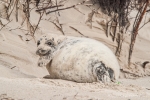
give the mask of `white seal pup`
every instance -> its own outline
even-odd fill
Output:
[[[73,81],[78,82],[93,82],[100,81],[105,83],[106,82],[114,81],[118,79],[119,78],[120,68],[117,60],[115,56],[111,50],[106,46],[100,42],[92,39],[80,37],[76,37],[66,36],[51,34],[47,34],[42,36],[41,37],[37,43],[38,48],[37,49],[36,54],[40,56],[38,63],[39,66],[46,66],[47,69],[50,75],[50,78],[57,79],[61,79]]]

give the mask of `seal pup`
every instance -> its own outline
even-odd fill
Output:
[[[115,81],[119,78],[120,68],[117,60],[115,56],[111,50],[106,46],[100,42],[89,38],[65,36],[53,34],[46,34],[42,36],[41,36],[37,43],[37,49],[36,54],[40,56],[38,63],[39,67],[46,66],[47,69],[50,75],[50,78],[55,79],[61,79],[78,82],[82,83],[87,82],[95,82],[100,81],[104,83],[107,82]]]

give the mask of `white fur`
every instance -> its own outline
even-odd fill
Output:
[[[119,77],[120,68],[116,58],[112,51],[106,46],[100,42],[92,39],[86,38],[73,37],[65,36],[61,36],[52,34],[48,34],[41,37],[42,39],[40,45],[39,44],[38,49],[40,48],[47,49],[45,50],[52,49],[46,45],[45,46],[45,42],[44,38],[46,38],[50,39],[54,38],[55,45],[56,49],[50,51],[54,51],[48,56],[52,56],[47,60],[46,58],[46,61],[47,65],[46,66],[50,74],[51,78],[55,78],[64,79],[72,81],[81,82],[93,82],[98,81],[97,78],[94,67],[92,67],[92,63],[101,61],[103,63],[109,68],[113,69],[114,73],[114,78],[117,80]],[[44,59],[45,56],[41,56],[42,59]],[[49,63],[47,63],[48,60],[49,60]],[[42,60],[43,61],[44,63],[44,60]]]

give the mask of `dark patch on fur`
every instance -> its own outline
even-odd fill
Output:
[[[73,45],[79,42],[81,40],[74,40],[76,41],[72,41],[68,44]]]
[[[63,41],[60,40],[58,40],[57,43],[59,44]]]
[[[103,62],[96,60],[92,59],[91,58],[89,62],[92,64],[89,64],[89,66],[93,75],[95,74],[93,74],[94,70],[93,72],[94,68],[95,67],[96,67],[95,70],[96,74],[98,79],[103,82],[105,80],[103,80],[105,75],[109,77],[111,81],[114,81],[114,71],[110,68],[108,68]],[[99,63],[99,65],[97,65],[97,67],[94,65],[98,64]],[[92,67],[92,68],[91,69],[91,67]]]
[[[63,45],[59,48],[61,49],[65,47],[65,45]]]
[[[52,38],[52,41],[54,41],[54,38]]]
[[[103,78],[106,73],[107,70],[104,64],[102,64],[95,69],[97,76],[100,81],[103,81]]]
[[[114,71],[110,68],[108,68],[108,71],[111,81],[114,81]]]
[[[113,81],[114,81],[114,71],[110,68],[106,67],[104,63],[102,63],[102,61],[100,66],[96,68],[96,73],[98,77],[98,79],[101,81],[105,81],[103,79],[104,75],[109,76],[110,80]]]
[[[83,46],[80,50],[82,55],[86,55],[92,52],[92,50],[84,47]]]
[[[60,46],[60,49],[64,49],[63,48],[68,46],[69,45],[73,45],[79,42],[81,40],[74,40],[73,42],[72,38],[70,41],[64,41],[63,45]],[[62,41],[57,42],[60,44],[61,42]],[[68,49],[68,48],[67,47],[67,49]]]
[[[37,46],[40,45],[40,41],[38,41],[37,44]]]

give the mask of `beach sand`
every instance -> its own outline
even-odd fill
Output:
[[[19,10],[17,23],[15,16],[15,11],[13,11],[10,17],[11,22],[3,18],[0,19],[2,23],[7,25],[0,30],[0,99],[3,100],[52,100],[115,100],[150,100],[150,63],[144,68],[141,66],[144,61],[150,61],[150,22],[142,28],[137,36],[131,61],[131,66],[128,66],[128,55],[130,40],[130,34],[132,30],[131,26],[124,36],[124,43],[123,41],[121,56],[117,57],[121,68],[123,71],[120,75],[120,79],[115,83],[108,84],[104,84],[96,82],[92,83],[77,83],[65,80],[57,79],[47,79],[42,77],[49,75],[46,68],[37,66],[38,57],[35,53],[37,47],[36,44],[37,39],[44,33],[63,34],[70,36],[87,37],[95,39],[102,42],[106,45],[115,53],[117,45],[116,41],[113,42],[110,35],[107,37],[105,33],[106,29],[106,23],[109,19],[109,16],[105,15],[100,11],[94,13],[92,18],[90,17],[92,10],[99,7],[96,5],[90,7],[83,5],[79,5],[74,8],[63,10],[55,13],[51,13],[47,15],[44,15],[34,35],[34,38],[29,34],[26,26],[26,22],[21,26],[24,16],[23,11]],[[32,25],[37,25],[39,19],[39,15],[34,8],[31,12],[30,19]],[[62,0],[64,5],[62,8],[78,4],[82,0]],[[137,12],[136,11],[131,13],[131,16],[135,16]],[[91,3],[87,1],[87,5]],[[133,23],[133,19],[129,22]],[[31,8],[35,6],[32,4]],[[54,20],[54,23],[50,22]],[[62,28],[58,28],[58,26]]]

